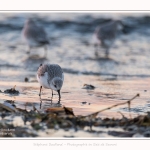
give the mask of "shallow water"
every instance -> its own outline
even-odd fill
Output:
[[[32,109],[32,102],[39,110],[44,111],[47,107],[52,107],[57,103],[58,95],[54,95],[53,101],[53,105],[45,100],[51,100],[51,90],[43,89],[42,99],[44,99],[40,109],[40,101],[38,96],[39,86],[35,78],[37,69],[40,64],[45,62],[56,63],[60,65],[63,69],[65,74],[65,78],[64,85],[62,89],[62,97],[61,104],[62,106],[71,107],[76,115],[86,115],[110,106],[127,100],[140,93],[140,97],[135,99],[131,104],[131,112],[129,114],[127,105],[117,107],[99,114],[102,117],[121,117],[121,115],[117,112],[120,111],[128,117],[131,113],[134,116],[149,111],[150,107],[149,93],[150,89],[149,85],[150,77],[150,55],[149,51],[150,43],[150,14],[114,13],[56,13],[35,13],[31,14],[27,13],[1,13],[0,16],[0,67],[0,90],[4,91],[5,89],[13,87],[15,84],[20,92],[19,96],[12,96],[0,93],[1,101],[6,100],[14,100],[19,107],[27,107],[27,109]],[[125,30],[115,42],[110,51],[110,59],[103,59],[103,50],[100,51],[100,59],[96,59],[94,53],[94,48],[92,44],[92,35],[96,26],[113,19],[121,19],[125,25]],[[47,59],[43,58],[44,54],[44,50],[41,48],[34,48],[30,57],[26,54],[27,46],[22,42],[20,33],[26,18],[31,17],[36,17],[37,23],[44,27],[51,42],[48,52]],[[90,84],[96,87],[94,90],[90,90],[82,89],[84,84]],[[29,78],[29,82],[24,82],[25,77]]]

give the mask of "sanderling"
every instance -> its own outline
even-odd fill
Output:
[[[26,53],[30,53],[30,49],[34,47],[39,47],[44,46],[45,52],[45,57],[47,52],[47,47],[50,43],[48,39],[47,35],[45,31],[42,27],[37,25],[33,19],[28,19],[25,23],[25,24],[22,30],[22,35],[23,39],[27,44],[29,48],[28,52]]]
[[[101,45],[105,50],[105,54],[107,58],[109,55],[109,50],[116,38],[119,31],[121,31],[123,28],[123,23],[122,25],[121,21],[115,20],[117,21],[112,21],[104,24],[104,25],[97,27],[94,33],[93,38],[94,45],[96,48],[95,54],[97,57],[98,53],[98,49]]]
[[[52,98],[53,96],[53,90],[58,92],[59,96],[59,103],[61,98],[60,91],[61,90],[63,83],[64,79],[64,75],[62,70],[60,66],[56,64],[43,64],[43,65],[41,64],[38,69],[37,74],[37,79],[41,86],[40,87],[40,91],[39,95],[41,99],[41,93],[42,85],[44,88],[51,89],[52,91]]]

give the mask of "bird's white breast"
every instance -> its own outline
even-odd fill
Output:
[[[39,44],[37,41],[32,38],[26,38],[25,41],[29,46],[34,47],[38,46]]]
[[[101,43],[100,38],[99,40],[96,34],[93,34],[92,40],[92,44],[96,44],[100,45]]]
[[[45,87],[43,88],[49,88],[47,89],[51,88],[49,83],[48,82],[48,73],[47,72],[43,74],[45,75],[38,77],[38,76],[37,74],[37,79],[41,86]]]

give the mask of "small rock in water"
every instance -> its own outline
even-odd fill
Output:
[[[2,93],[1,89],[0,92],[1,93]]]
[[[29,80],[26,76],[24,80],[26,82],[28,82]]]
[[[19,92],[20,91],[15,90],[16,85],[15,87],[14,85],[14,88],[8,89],[5,90],[4,93],[11,94],[17,94],[18,96]]]
[[[91,90],[95,89],[95,86],[87,84],[84,84],[83,87],[83,89],[91,89]]]
[[[82,104],[86,104],[88,102],[81,102]]]

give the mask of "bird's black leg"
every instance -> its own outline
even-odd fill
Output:
[[[52,99],[54,94],[53,93],[53,89],[52,92],[52,98],[50,99]]]
[[[60,91],[59,89],[58,91],[57,91],[59,96],[59,100],[58,103],[60,103],[61,98]]]
[[[39,98],[40,97],[41,99],[41,94],[42,86],[40,86]]]
[[[42,101],[41,99],[40,106],[40,110],[42,107]]]

